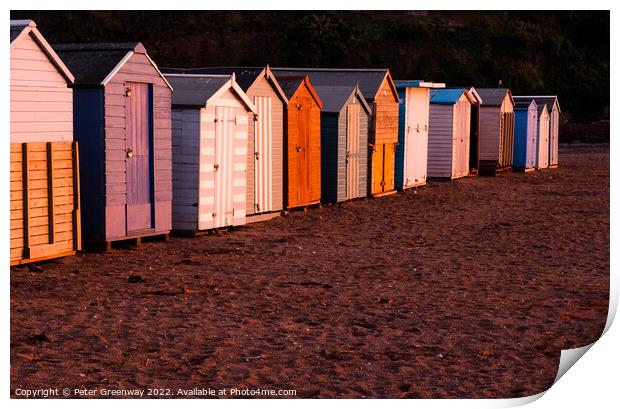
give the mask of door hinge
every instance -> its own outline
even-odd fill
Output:
[[[260,154],[259,152],[255,152],[254,155],[255,155],[255,159],[258,160],[259,160]]]

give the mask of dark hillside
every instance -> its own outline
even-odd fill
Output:
[[[559,93],[564,121],[587,123],[609,118],[610,52],[610,17],[608,11],[540,12],[383,12],[355,11],[337,12],[241,11],[219,12],[151,12],[141,11],[129,12],[95,11],[43,12],[13,11],[10,17],[35,19],[43,33],[53,42],[119,41],[138,40],[143,42],[160,66],[272,65],[277,66],[373,67],[390,67],[395,77],[444,81],[449,85],[472,84],[482,87],[497,85],[500,80],[517,94],[530,93]]]

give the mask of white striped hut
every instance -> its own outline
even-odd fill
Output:
[[[179,231],[197,231],[246,224],[247,149],[248,139],[248,114],[256,112],[256,108],[237,83],[233,75],[175,74],[165,74],[174,89],[172,98],[173,114],[172,128],[173,140],[173,229]]]

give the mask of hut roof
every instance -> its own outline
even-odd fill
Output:
[[[313,97],[321,109],[323,105],[323,103],[321,99],[316,92],[314,88],[311,84],[309,80],[308,75],[304,75],[282,76],[276,73],[277,79],[284,93],[289,100],[301,86],[305,84],[308,88],[310,93]]]
[[[376,69],[352,69],[330,68],[301,68],[279,67],[271,70],[278,76],[291,76],[305,74],[309,76],[311,82],[316,86],[332,86],[353,85],[358,84],[359,88],[366,98],[371,99],[375,98],[384,80],[388,78],[389,83],[395,98],[398,102],[398,95],[388,68]]]
[[[510,89],[506,88],[476,88],[476,90],[481,97],[482,101],[481,105],[492,106],[500,106],[503,102],[506,95],[508,94],[512,100]]]
[[[221,93],[225,92],[228,88],[232,88],[237,95],[254,114],[256,109],[247,96],[236,82],[234,75],[181,74],[165,74],[166,79],[170,82],[174,89],[172,96],[172,105],[179,106],[204,107],[210,99],[218,97]]]
[[[354,86],[315,86],[314,88],[321,99],[323,103],[322,112],[333,113],[339,113],[343,108],[352,95],[357,95],[360,100],[363,107],[368,114],[372,111],[366,102],[364,97],[357,85]]]
[[[252,67],[228,66],[226,67],[208,67],[188,68],[166,67],[161,68],[162,72],[167,73],[190,74],[225,75],[235,74],[237,84],[246,92],[256,81],[261,75],[265,75],[281,98],[286,104],[288,100],[280,85],[268,66],[264,67]]]
[[[26,27],[30,26],[31,22],[33,24],[35,23],[31,20],[10,20],[10,42],[12,43],[21,33]]]
[[[559,105],[559,101],[556,95],[550,95],[548,96],[529,96],[527,97],[533,98],[536,102],[538,104],[546,104],[550,112],[553,108],[554,104],[557,105],[558,111],[562,112]]]
[[[515,109],[529,109],[530,105],[534,105],[538,112],[538,105],[534,99],[530,97],[524,96],[513,96],[513,98],[515,105]]]
[[[453,89],[452,87],[447,89],[439,89],[431,90],[430,95],[430,104],[438,104],[451,105],[457,103],[463,94],[467,94],[466,95],[471,102],[471,98],[469,94],[466,89],[460,88]]]
[[[429,82],[422,80],[396,80],[394,82],[397,89],[404,88],[445,88],[445,83],[439,83]]]
[[[48,42],[38,30],[36,24],[33,20],[10,20],[10,43],[12,48],[14,44],[18,44],[16,40],[30,34],[36,43],[38,44],[50,60],[69,83],[74,83],[75,79],[74,75]]]
[[[150,58],[141,42],[125,42],[123,43],[90,43],[68,44],[57,44],[53,45],[54,50],[57,52],[76,77],[76,84],[81,85],[104,85],[117,72],[133,53],[141,53],[145,54],[151,63],[168,85],[171,86],[165,79],[154,62]]]

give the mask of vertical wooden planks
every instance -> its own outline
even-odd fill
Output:
[[[74,170],[78,157],[73,154],[74,142],[55,141],[57,142],[11,144],[11,184],[10,195],[11,203],[10,224],[11,228],[10,253],[11,265],[47,259],[72,254],[81,248],[81,242],[79,236],[79,222],[75,217],[75,211],[80,202],[76,195],[76,174]]]
[[[347,173],[346,178],[346,189],[347,193],[346,198],[351,199],[359,197],[359,188],[360,148],[360,105],[354,98],[353,103],[347,104],[347,114],[346,153],[346,169]]]
[[[29,157],[29,144],[23,142],[22,147],[23,151],[22,164],[23,192],[23,238],[24,258],[29,258],[29,254],[28,250],[30,243],[30,233],[29,210],[30,206],[29,183],[30,174]]]
[[[272,119],[271,115],[272,109],[272,97],[262,97],[256,96],[255,103],[258,113],[255,125],[255,137],[254,141],[255,145],[254,166],[254,192],[255,200],[254,209],[256,213],[267,212],[273,210],[272,198],[273,174],[272,164],[273,160],[272,153]]]
[[[48,179],[47,183],[48,201],[48,225],[49,243],[55,243],[55,237],[54,208],[54,188],[53,149],[53,145],[51,142],[47,142],[46,146],[47,160],[47,167]]]
[[[149,112],[148,84],[128,82],[126,100],[125,106],[126,162],[126,171],[127,179],[126,186],[127,208],[126,219],[127,233],[152,228],[151,187],[150,157]]]
[[[73,193],[74,197],[73,224],[74,227],[73,232],[73,238],[76,250],[82,250],[81,221],[80,197],[79,162],[79,153],[78,142],[72,142],[73,176],[73,186],[74,190]]]

